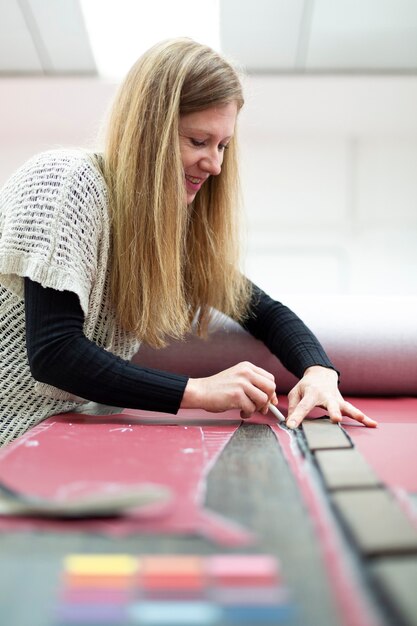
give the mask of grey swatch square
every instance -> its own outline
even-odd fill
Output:
[[[312,450],[339,448],[348,448],[352,447],[350,440],[338,424],[332,423],[329,418],[318,418],[314,419],[305,419],[303,422],[303,431],[305,435],[308,447]]]
[[[371,572],[375,582],[383,597],[399,616],[402,621],[410,626],[417,626],[417,556],[412,556],[408,557],[398,557],[379,559],[371,566]]]
[[[360,552],[366,556],[385,554],[417,553],[417,531],[390,492],[384,489],[370,489],[350,490],[333,492],[331,497],[343,521],[350,533]]]
[[[346,449],[316,450],[315,457],[318,465],[323,477],[326,487],[330,490],[348,488],[352,488],[375,487],[380,485],[380,481],[363,456],[354,448]]]

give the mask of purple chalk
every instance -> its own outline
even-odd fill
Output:
[[[125,606],[115,606],[98,604],[94,605],[74,604],[59,604],[56,610],[55,616],[59,621],[73,624],[77,624],[93,622],[97,622],[103,625],[117,623],[127,621],[128,614]]]

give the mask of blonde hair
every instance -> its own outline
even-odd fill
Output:
[[[103,171],[109,190],[112,237],[111,294],[119,321],[124,328],[154,347],[164,346],[169,338],[182,338],[191,328],[192,319],[197,318],[197,332],[205,337],[213,307],[238,320],[245,315],[249,298],[249,285],[239,271],[237,211],[238,181],[235,139],[231,141],[225,155],[221,175],[208,178],[190,207],[186,203],[184,173],[180,154],[178,126],[181,115],[236,101],[238,110],[243,106],[242,88],[237,73],[228,62],[210,48],[188,39],[176,39],[157,44],[141,57],[132,68],[120,88],[114,103],[109,121],[103,164]]]

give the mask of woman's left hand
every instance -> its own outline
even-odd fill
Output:
[[[313,408],[318,406],[326,409],[331,421],[337,423],[341,421],[343,416],[347,416],[359,422],[368,427],[377,427],[377,422],[366,415],[350,403],[344,400],[338,388],[338,377],[336,371],[322,366],[312,366],[307,368],[302,379],[298,382],[288,395],[289,404],[288,407],[288,416],[286,424],[289,428],[297,428],[302,421]]]

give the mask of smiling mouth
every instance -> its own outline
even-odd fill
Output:
[[[203,179],[201,178],[194,177],[189,175],[185,175],[185,178],[193,184],[197,185],[203,182]]]

